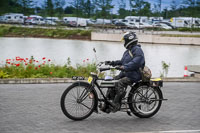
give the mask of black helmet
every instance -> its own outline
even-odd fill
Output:
[[[136,36],[135,32],[133,32],[129,31],[131,32],[126,32],[123,37],[122,39],[124,40],[124,46],[127,50],[130,45],[134,45],[137,44],[138,40],[137,35]]]

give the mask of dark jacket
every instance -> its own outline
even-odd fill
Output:
[[[120,65],[124,66],[124,71],[120,73],[119,77],[122,78],[122,77],[126,77],[130,78],[133,82],[137,82],[137,81],[141,80],[141,76],[139,68],[143,68],[145,64],[145,60],[143,51],[142,50],[140,45],[133,45],[130,49],[125,51],[123,55],[122,59],[114,62],[114,65]],[[130,54],[129,55],[129,50],[130,50],[133,56],[132,58]]]

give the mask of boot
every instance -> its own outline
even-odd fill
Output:
[[[121,103],[122,99],[126,94],[126,92],[124,91],[119,91],[115,96],[115,97],[113,101],[114,102],[111,102],[112,107],[113,105],[113,109],[115,112],[120,110],[121,106]]]
[[[120,110],[121,104],[121,95],[119,94],[117,94],[114,99],[110,104],[112,105],[113,111],[114,112],[116,112]]]

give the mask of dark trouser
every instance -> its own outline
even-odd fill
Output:
[[[131,79],[127,77],[122,77],[124,78],[119,79],[119,81],[116,87],[116,94],[114,99],[114,103],[116,104],[120,104],[122,99],[125,95],[126,94],[126,90],[124,89],[126,89],[128,85],[132,85],[133,81],[129,80]]]

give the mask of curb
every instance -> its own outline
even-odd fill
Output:
[[[173,78],[175,77],[171,77],[167,78],[163,78],[163,81],[166,82],[200,82],[200,78],[192,77],[181,77]]]
[[[75,81],[68,78],[26,78],[24,79],[0,79],[0,84],[44,84],[59,83],[71,83]]]
[[[27,78],[23,79],[0,79],[0,84],[46,84],[61,83],[71,83],[76,81],[77,80],[73,80],[70,78]],[[200,78],[188,77],[184,77],[182,78],[163,78],[163,81],[166,82],[200,82]]]

